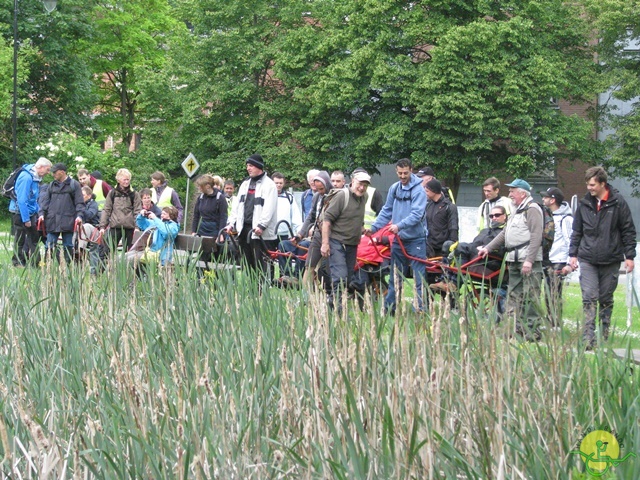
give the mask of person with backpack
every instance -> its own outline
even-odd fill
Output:
[[[105,244],[108,251],[115,252],[120,241],[122,241],[123,250],[126,251],[132,245],[134,233],[136,226],[136,218],[142,209],[141,197],[138,192],[134,191],[131,187],[131,172],[127,169],[121,167],[116,174],[116,178],[117,186],[110,191],[105,200],[105,205],[101,215],[99,227],[102,234],[104,234],[108,226],[109,231],[105,239]]]
[[[413,270],[416,302],[418,312],[424,311],[424,298],[423,283],[425,279],[427,251],[427,224],[425,215],[427,203],[427,197],[420,178],[412,173],[412,164],[410,159],[402,158],[396,164],[396,173],[399,180],[390,187],[386,201],[372,226],[365,233],[374,233],[384,227],[391,221],[389,229],[396,237],[391,248],[391,272],[387,294],[385,298],[385,310],[394,316],[398,298],[401,298],[403,276],[410,265]],[[398,236],[402,242],[407,254],[414,258],[410,259],[404,254],[398,241]]]
[[[328,260],[331,280],[327,293],[329,308],[333,309],[338,301],[338,312],[341,312],[340,302],[341,294],[350,283],[353,276],[356,262],[357,249],[362,236],[367,195],[366,191],[372,177],[365,172],[359,172],[353,175],[349,186],[341,189],[332,190],[334,196],[322,211],[321,238],[321,256]]]
[[[9,211],[13,214],[12,223],[14,231],[14,239],[12,261],[13,267],[37,266],[40,261],[39,248],[38,244],[40,235],[37,229],[38,205],[41,179],[50,171],[52,164],[46,157],[41,157],[33,164],[26,164],[12,173],[10,177],[3,186],[3,194],[10,198]]]
[[[543,275],[542,260],[543,222],[543,213],[541,207],[532,199],[530,184],[522,179],[516,179],[509,184],[509,195],[515,207],[503,231],[486,246],[478,248],[478,254],[484,258],[491,252],[497,251],[504,245],[506,252],[506,260],[509,271],[506,312],[509,318],[515,318],[515,333],[528,341],[538,341],[541,337],[539,326],[541,309],[539,304],[541,295],[541,286]]]
[[[569,261],[569,248],[573,222],[573,218],[570,206],[564,200],[564,193],[558,188],[552,187],[540,192],[544,205],[552,214],[554,225],[554,237],[550,247],[547,260],[543,259],[544,274],[547,290],[545,297],[548,318],[552,327],[562,327],[562,295],[564,275],[562,271]]]
[[[569,264],[564,268],[565,274],[574,271],[580,264],[580,283],[582,294],[584,318],[583,341],[587,350],[594,349],[597,340],[595,328],[596,314],[599,314],[602,341],[608,340],[614,301],[614,293],[618,284],[619,270],[623,261],[627,273],[633,272],[636,253],[636,230],[629,206],[623,196],[608,183],[607,173],[601,166],[588,168],[585,174],[585,179],[588,192],[579,202],[575,215],[569,251]]]
[[[426,188],[426,184],[433,179],[437,179],[434,172],[433,168],[427,166],[421,168],[416,172],[416,176],[421,179],[423,188]],[[455,204],[455,198],[451,189],[446,186],[441,181],[442,189],[442,194],[453,204]]]
[[[40,205],[40,220],[44,221],[45,229],[47,233],[46,248],[52,259],[55,255],[59,261],[59,253],[57,249],[57,242],[61,235],[65,260],[69,265],[73,258],[73,237],[76,224],[82,224],[85,212],[85,204],[81,189],[81,185],[71,177],[67,175],[67,166],[62,163],[56,163],[51,169],[54,179],[49,186],[48,190]]]
[[[307,284],[311,283],[312,275],[322,258],[320,253],[321,243],[321,233],[319,228],[320,216],[326,196],[330,190],[331,184],[329,175],[327,171],[320,171],[311,181],[315,192],[313,196],[309,213],[293,238],[289,240],[284,240],[279,243],[278,250],[283,253],[290,253],[290,256],[283,255],[278,258],[281,276],[276,282],[280,285],[285,286],[298,283],[304,272]],[[326,269],[321,268],[318,272],[321,276],[321,282],[328,284],[328,275]],[[299,259],[306,255],[306,260]]]
[[[278,195],[277,208],[276,214],[278,225],[278,229],[277,234],[279,242],[291,238],[291,232],[296,233],[302,224],[301,212],[292,194],[284,189],[286,182],[284,175],[279,172],[273,172],[272,178],[276,186]],[[290,225],[288,226],[284,223],[279,223],[285,221]]]

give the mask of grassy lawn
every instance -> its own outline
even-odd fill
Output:
[[[459,313],[432,306],[429,315],[415,315],[407,301],[399,306],[396,318],[381,314],[380,305],[368,302],[364,311],[345,307],[343,317],[328,311],[323,294],[266,288],[261,292],[247,275],[221,274],[200,282],[195,271],[178,267],[160,272],[154,269],[140,282],[123,262],[116,262],[97,278],[90,278],[87,268],[48,265],[40,269],[5,269],[0,284],[0,453],[3,478],[258,478],[485,478],[589,479],[577,451],[589,430],[612,429],[624,445],[623,453],[640,451],[639,369],[633,364],[613,357],[605,347],[588,354],[576,348],[581,305],[578,285],[566,286],[565,328],[559,332],[545,331],[543,344],[529,344],[510,338],[511,324],[496,325],[492,313],[462,304]],[[617,346],[636,341],[637,319],[631,335],[623,336],[626,325],[625,290],[620,288],[614,315],[617,331],[610,344]],[[640,478],[640,459],[630,457],[604,478]],[[0,252],[6,265],[8,254]]]

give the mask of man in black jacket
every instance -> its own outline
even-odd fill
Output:
[[[447,251],[443,251],[443,245],[448,241],[450,245],[458,241],[458,233],[459,229],[457,208],[449,200],[444,194],[442,185],[437,179],[433,179],[426,183],[425,189],[428,199],[426,210],[426,218],[429,231],[427,239],[428,247],[428,256],[446,256],[451,252]]]
[[[46,243],[48,251],[53,255],[56,248],[59,236],[61,235],[64,249],[65,259],[67,263],[71,262],[73,250],[73,236],[76,223],[82,223],[85,212],[85,204],[81,189],[81,185],[67,174],[67,166],[61,163],[56,163],[51,169],[54,179],[50,185],[40,205],[40,218],[44,220],[47,236]]]
[[[609,332],[614,299],[613,295],[618,283],[620,264],[624,260],[627,273],[633,271],[636,252],[636,231],[629,207],[620,193],[607,183],[607,175],[603,167],[591,167],[584,173],[588,192],[578,205],[574,220],[569,252],[569,264],[562,270],[566,273],[573,271],[580,265],[580,282],[583,298],[584,322],[583,339],[588,350],[592,349],[596,344],[595,320],[598,303],[602,339],[607,340]]]

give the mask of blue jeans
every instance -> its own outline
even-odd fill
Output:
[[[385,306],[388,311],[395,314],[395,308],[397,301],[396,297],[400,297],[402,290],[403,274],[410,264],[413,271],[417,301],[417,309],[420,311],[424,310],[424,301],[423,284],[426,273],[426,264],[417,260],[411,260],[406,257],[397,241],[394,241],[391,248],[391,272],[389,282],[388,292],[385,301]],[[403,244],[408,255],[421,259],[427,260],[427,249],[426,238],[420,239],[402,240]],[[395,281],[397,276],[399,284],[396,289]]]
[[[303,240],[298,243],[296,247],[291,240],[282,240],[278,247],[279,251],[283,253],[292,253],[295,257],[282,256],[278,256],[278,260],[281,276],[293,276],[299,279],[302,275],[305,264],[305,261],[297,258],[306,254],[310,243],[308,240]]]
[[[328,292],[329,305],[333,308],[334,299],[340,302],[341,293],[349,284],[353,276],[355,267],[357,251],[357,245],[345,245],[334,239],[329,239],[330,247],[329,265],[331,277],[331,287]]]
[[[46,245],[47,249],[50,253],[53,259],[54,253],[59,260],[59,254],[57,251],[57,242],[60,235],[62,236],[62,240],[64,249],[65,261],[68,263],[70,263],[72,259],[73,243],[73,232],[49,232],[47,234]]]

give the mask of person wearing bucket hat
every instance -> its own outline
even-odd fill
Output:
[[[233,205],[226,229],[229,232],[236,231],[238,235],[238,245],[244,261],[244,266],[255,272],[264,279],[268,275],[267,256],[267,249],[274,250],[277,246],[276,226],[277,222],[277,189],[275,184],[265,171],[265,163],[260,154],[253,154],[246,159],[246,167],[249,177],[239,186],[237,200]]]
[[[478,253],[482,257],[504,246],[506,251],[506,260],[509,270],[509,279],[507,297],[507,318],[515,318],[515,333],[528,341],[538,341],[541,337],[539,328],[541,307],[540,309],[541,287],[543,275],[542,261],[543,215],[541,207],[532,199],[530,184],[522,179],[516,179],[508,184],[510,197],[516,209],[509,218],[505,229],[485,247],[478,247]]]

